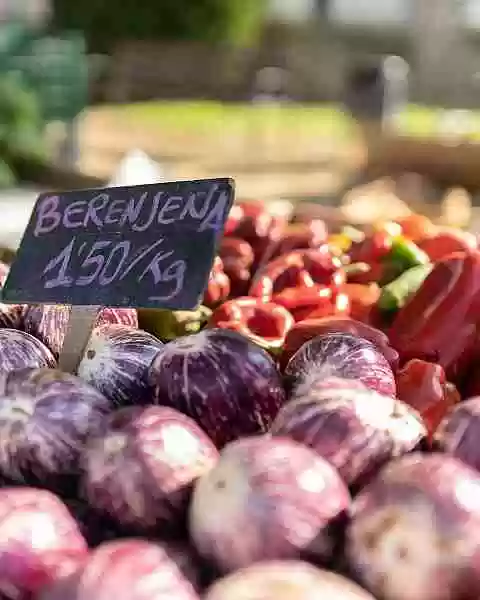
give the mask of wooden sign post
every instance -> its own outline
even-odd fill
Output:
[[[156,308],[191,310],[200,304],[226,220],[234,199],[234,185],[231,179],[209,179],[202,180],[42,194],[37,201],[3,290],[3,301],[14,303],[55,303],[72,305],[69,326],[59,360],[59,368],[75,373],[99,311],[102,306]]]

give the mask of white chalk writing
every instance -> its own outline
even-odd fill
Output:
[[[218,232],[222,227],[228,211],[229,194],[219,188],[218,184],[213,184],[208,191],[190,192],[186,195],[171,194],[165,191],[143,192],[139,197],[119,198],[114,196],[115,191],[99,192],[90,199],[64,203],[58,195],[47,196],[40,201],[36,209],[33,230],[33,236],[38,237],[52,233],[59,228],[72,230],[83,228],[89,230],[124,232],[130,231],[141,233],[156,228],[187,220],[192,223],[197,231],[213,230]]]
[[[115,284],[129,275],[138,283],[146,280],[151,284],[152,294],[148,301],[155,302],[168,301],[180,293],[183,287],[186,270],[186,261],[176,257],[174,250],[158,250],[164,241],[164,237],[146,246],[135,249],[129,240],[118,241],[98,240],[89,245],[84,242],[78,244],[75,236],[61,251],[58,255],[49,261],[43,271],[44,287],[48,289],[61,287],[68,288],[96,285],[103,287]],[[77,268],[71,268],[74,261]]]

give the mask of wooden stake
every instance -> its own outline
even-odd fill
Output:
[[[67,330],[61,352],[59,358],[58,368],[63,371],[76,374],[77,370],[96,320],[100,307],[98,306],[73,306],[71,312]]]

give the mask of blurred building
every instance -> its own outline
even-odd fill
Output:
[[[409,65],[409,99],[417,102],[465,108],[478,107],[480,94],[480,0],[268,0],[269,11],[263,37],[254,48],[215,47],[204,43],[176,41],[120,41],[113,51],[113,59],[99,98],[114,101],[141,100],[151,98],[211,98],[237,101],[251,98],[260,71],[266,68],[282,69],[289,87],[281,92],[293,100],[306,101],[338,101],[345,98],[352,75],[356,70],[367,72],[380,66],[385,57],[391,55],[402,57]],[[10,0],[7,4],[17,7],[37,2],[40,6],[48,0]]]
[[[332,101],[342,95],[352,67],[362,67],[380,61],[383,56],[390,54],[402,56],[411,66],[411,95],[414,100],[454,106],[478,106],[480,93],[480,0],[270,0],[270,19],[272,27],[285,27],[296,30],[289,43],[297,46],[300,55],[299,30],[303,27],[305,40],[307,29],[311,42],[311,51],[315,56],[318,87],[317,93]]]

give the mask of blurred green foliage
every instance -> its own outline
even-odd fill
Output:
[[[82,30],[86,36],[91,51],[102,52],[108,51],[116,41],[128,39],[157,40],[162,39],[203,40],[215,43],[246,44],[254,42],[261,29],[266,0],[89,0],[85,2],[78,2],[70,0],[53,0],[54,10],[54,26],[63,29],[75,29]]]
[[[13,185],[17,179],[15,174],[16,166],[19,162],[43,160],[45,153],[43,130],[43,122],[37,97],[14,72],[2,75],[0,79],[0,187],[7,187]]]

